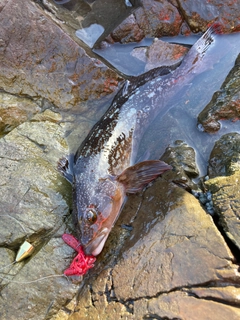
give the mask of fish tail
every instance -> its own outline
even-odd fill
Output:
[[[208,31],[207,29],[207,33],[209,31],[210,33],[219,34],[223,34],[223,25],[221,25],[221,24],[217,22],[209,26]]]
[[[215,40],[215,36],[222,33],[222,29],[220,24],[219,23],[215,23],[209,28],[207,30],[200,39],[196,42],[192,48],[196,50],[198,54],[203,56],[210,47],[213,47]]]
[[[210,59],[205,57],[208,52],[214,48],[217,36],[223,33],[223,29],[220,23],[214,23],[202,36],[192,47],[188,53],[183,60],[182,65],[183,69],[188,70],[185,72],[194,74],[203,72],[205,70],[211,68],[211,64],[213,64],[213,62],[209,61]]]

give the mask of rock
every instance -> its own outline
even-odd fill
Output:
[[[49,121],[54,123],[58,123],[63,120],[63,116],[62,118],[61,114],[54,112],[50,110],[45,110],[45,111],[39,114],[36,114],[32,119],[32,121]]]
[[[62,277],[63,271],[69,264],[73,250],[67,247],[60,237],[64,232],[66,227],[63,223],[68,213],[71,194],[68,183],[56,170],[57,160],[69,151],[63,137],[65,132],[64,128],[57,124],[49,121],[36,122],[27,122],[20,125],[0,140],[0,168],[1,174],[0,223],[1,275],[2,280],[0,309],[1,319],[15,319],[17,314],[18,319],[34,319],[37,313],[38,319],[48,319],[76,293],[77,286]],[[14,261],[18,249],[25,239],[34,245],[35,250],[32,256],[5,269],[4,267]]]
[[[25,1],[22,3],[11,0],[5,4],[0,13],[0,24],[2,32],[1,39],[1,52],[3,53],[0,64],[1,77],[0,80],[0,87],[7,92],[18,95],[33,97],[38,100],[46,99],[62,110],[77,109],[84,111],[90,104],[95,105],[108,94],[115,91],[121,78],[113,71],[97,59],[89,57],[83,49],[73,40],[44,13],[36,3],[29,1]]]
[[[210,180],[206,181],[205,184],[212,193],[212,198],[215,211],[219,218],[219,223],[222,227],[224,232],[233,243],[240,249],[240,234],[239,221],[240,217],[239,210],[240,206],[239,191],[240,167],[240,134],[236,133],[230,133],[222,136],[215,144],[210,156],[209,163],[209,168],[208,168]]]
[[[168,66],[179,63],[183,58],[188,51],[188,48],[185,47],[180,45],[172,44],[156,39],[155,39],[153,43],[150,47],[144,48],[136,48],[132,51],[131,55],[136,57],[142,61],[146,62],[145,71],[147,71],[154,68],[162,66]],[[139,55],[138,51],[142,52],[143,53]]]
[[[131,319],[143,319],[149,317],[151,318],[157,316],[161,319],[180,319],[203,320],[209,319],[214,320],[219,320],[232,319],[236,320],[239,319],[240,313],[239,308],[212,300],[209,296],[208,299],[199,299],[184,292],[173,292],[159,296],[150,300],[146,299],[137,301],[135,306],[136,310],[136,317]]]
[[[144,32],[146,37],[159,37],[168,35],[169,36],[177,35],[179,33],[182,22],[182,18],[177,9],[177,8],[168,1],[165,0],[160,2],[153,0],[147,0],[142,3],[142,7],[138,8],[134,13],[137,23]]]
[[[0,137],[9,132],[16,127],[22,123],[32,118],[36,114],[42,110],[33,100],[22,97],[17,97],[0,91]]]
[[[197,200],[187,192],[160,178],[149,188],[145,192],[142,198],[138,196],[130,197],[113,231],[119,229],[119,225],[124,222],[133,221],[132,225],[133,229],[129,237],[124,238],[121,230],[117,240],[116,250],[112,252],[111,263],[106,257],[107,248],[116,236],[111,233],[107,245],[98,260],[99,265],[92,272],[90,277],[80,291],[78,304],[69,319],[94,319],[97,315],[101,320],[106,318],[113,319],[117,316],[126,319],[139,319],[150,318],[155,315],[164,318],[206,319],[206,314],[211,314],[214,307],[213,319],[223,319],[220,314],[232,316],[236,320],[240,310],[225,304],[194,297],[192,293],[187,291],[189,287],[201,288],[207,283],[215,283],[221,286],[231,278],[240,280],[237,268],[232,262],[233,258],[224,240],[214,224],[211,217],[201,208]],[[231,300],[237,300],[238,290],[230,290]],[[118,258],[119,245],[122,241],[120,258]],[[195,312],[194,306],[205,312]]]
[[[155,296],[155,295],[188,285],[195,285],[218,279],[215,269],[224,269],[230,267],[231,255],[223,239],[213,223],[211,218],[201,209],[197,200],[191,195],[178,187],[174,187],[165,182],[157,181],[154,190],[156,187],[156,193],[149,188],[144,196],[146,200],[142,205],[138,213],[138,217],[133,225],[135,232],[125,246],[121,261],[117,264],[112,273],[116,298],[124,300],[141,298],[140,297]],[[150,217],[146,219],[146,212],[150,213],[148,208],[151,197],[154,197],[154,203],[151,211],[155,213],[155,218],[150,222]],[[160,194],[157,190],[161,190]]]
[[[165,0],[160,2],[152,0],[146,0],[142,2],[142,6],[136,9],[131,16],[125,19],[111,34],[111,39],[117,42],[125,43],[131,41],[137,42],[146,37],[159,37],[167,35],[176,35],[179,33],[181,24],[182,22],[182,18],[177,9],[177,8],[167,1]]]
[[[169,146],[161,157],[161,159],[172,166],[173,170],[169,171],[165,176],[170,180],[179,185],[182,186],[190,191],[199,188],[192,182],[192,178],[196,178],[199,174],[198,168],[197,168],[195,160],[195,152],[193,148],[188,146],[187,144],[182,141],[177,140],[173,146]]]
[[[174,36],[180,34],[188,35],[193,32],[204,32],[209,26],[215,22],[218,22],[222,25],[224,33],[229,33],[235,31],[239,31],[240,27],[238,2],[234,1],[229,1],[228,5],[223,1],[210,1],[205,0],[201,2],[183,1],[168,1],[146,0],[142,2],[142,6],[138,8],[116,28],[106,40],[110,42],[114,41],[124,43],[131,41],[137,42],[143,39],[143,37],[151,37]]]
[[[216,301],[222,302],[223,303],[226,301],[233,306],[235,305],[239,305],[240,299],[240,295],[239,297],[240,292],[240,288],[238,287],[233,286],[229,285],[230,286],[222,287],[215,287],[203,288],[205,287],[199,288],[192,288],[188,290],[188,291],[196,296],[196,297],[201,298],[208,298],[210,297]]]
[[[58,311],[60,305],[64,305],[67,301],[73,297],[77,289],[77,286],[70,282],[65,277],[61,276],[61,269],[63,267],[63,261],[66,268],[71,259],[67,258],[71,251],[66,249],[61,239],[53,238],[27,263],[22,268],[18,275],[13,278],[13,282],[10,282],[1,292],[1,305],[0,309],[1,313],[1,319],[14,319],[17,313],[19,319],[34,319],[37,314],[37,319],[51,319],[51,316]]]
[[[230,133],[224,135],[216,142],[212,151],[210,155],[209,161],[208,172],[210,179],[218,176],[224,176],[233,174],[236,171],[240,170],[240,133]]]
[[[204,131],[209,132],[214,132],[220,130],[221,124],[217,121],[222,120],[230,120],[234,121],[239,120],[240,116],[240,55],[238,55],[234,66],[226,78],[221,87],[219,91],[215,92],[210,102],[198,116],[198,120],[199,124],[203,127]]]
[[[223,31],[226,33],[232,32],[233,30],[238,31],[240,26],[239,13],[239,3],[233,0],[228,1],[228,3],[226,6],[226,1],[213,0],[213,1],[204,0],[200,2],[197,2],[189,0],[177,1],[179,10],[184,17],[186,21],[190,27],[192,31],[196,32],[203,31],[210,25],[214,22],[219,22],[223,27]]]
[[[142,194],[130,197],[95,266],[84,278],[80,284],[63,277],[63,271],[69,266],[73,252],[60,238],[64,232],[74,233],[69,215],[71,203],[71,187],[57,171],[56,166],[58,159],[68,153],[68,147],[64,137],[73,134],[74,148],[78,146],[103,111],[102,106],[116,89],[121,78],[113,71],[78,45],[79,40],[66,34],[66,30],[79,24],[81,17],[78,10],[70,12],[74,18],[68,22],[63,8],[61,18],[57,15],[52,1],[26,1],[22,3],[11,0],[0,5],[1,28],[2,32],[0,43],[0,69],[1,73],[0,88],[7,92],[1,95],[5,98],[10,93],[20,111],[13,110],[5,118],[4,128],[6,135],[0,141],[1,196],[0,201],[0,279],[0,316],[2,320],[29,319],[112,319],[121,318],[125,319],[164,318],[183,318],[204,320],[210,315],[210,319],[239,319],[238,299],[239,273],[232,254],[211,218],[192,195],[170,182],[171,178],[166,175],[158,180]],[[126,32],[124,41],[141,38],[142,34],[154,36],[190,32],[178,9],[178,2],[174,0],[161,2],[148,0],[129,17],[128,32],[134,30],[132,34]],[[173,162],[181,176],[190,181],[197,173],[193,150],[184,144],[180,143],[169,151],[168,160],[174,152]],[[21,262],[13,264],[18,249],[26,239],[35,247],[33,254]],[[90,7],[98,6],[101,19],[107,21],[102,5],[104,1],[99,0],[82,8],[89,22],[91,17]],[[231,202],[225,203],[237,212],[238,200],[233,197],[235,207]],[[76,131],[70,132],[76,116],[79,120]],[[200,29],[199,15],[192,15]],[[215,194],[219,187],[212,182]],[[236,166],[232,162],[229,168]],[[233,230],[228,233],[233,237]],[[16,117],[11,115],[18,112]]]
[[[0,263],[0,289],[4,283],[4,278],[5,278],[7,273],[9,273],[11,269],[15,259],[15,255],[13,251],[9,249],[2,247],[0,247],[0,254],[1,258]],[[0,218],[2,221],[2,217],[0,217]]]
[[[141,41],[144,37],[144,33],[140,28],[136,21],[135,16],[132,14],[124,20],[111,34],[111,37],[114,42],[118,42],[125,43],[136,41],[137,42]],[[109,43],[109,38],[108,41]]]
[[[212,192],[213,196],[213,202],[216,214],[219,216],[219,224],[223,227],[224,232],[227,236],[238,248],[240,251],[240,233],[239,222],[240,216],[239,212],[240,206],[239,191],[240,171],[238,171],[231,176],[225,177],[217,177],[209,180],[205,183],[208,189]]]

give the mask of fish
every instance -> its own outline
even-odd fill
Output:
[[[124,204],[127,195],[137,193],[152,181],[165,172],[173,168],[161,160],[137,160],[137,153],[142,137],[156,116],[163,115],[168,111],[169,107],[168,101],[175,95],[180,92],[184,85],[188,85],[195,76],[208,68],[208,55],[205,54],[213,48],[217,36],[221,31],[217,23],[206,31],[203,35],[191,48],[179,65],[157,68],[149,71],[137,77],[133,77],[126,81],[113,100],[109,108],[102,117],[93,127],[74,155],[60,159],[58,169],[73,186],[73,218],[77,231],[77,235],[86,255],[98,256],[101,252],[110,232],[118,218]]]

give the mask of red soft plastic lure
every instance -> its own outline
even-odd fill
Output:
[[[79,241],[73,236],[69,234],[63,234],[62,238],[64,242],[78,252],[77,256],[74,258],[69,268],[64,271],[64,275],[69,276],[75,275],[80,276],[86,274],[87,271],[94,266],[94,262],[97,261],[95,257],[91,255],[89,256],[85,255],[85,254]]]

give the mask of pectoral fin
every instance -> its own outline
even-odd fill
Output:
[[[117,181],[123,184],[127,193],[135,193],[141,191],[145,185],[146,185],[153,180],[158,176],[164,172],[168,170],[172,169],[172,167],[164,162],[159,160],[150,160],[146,161],[140,162],[124,170],[121,174],[116,177]]]
[[[69,156],[59,159],[57,166],[58,171],[72,184],[73,182],[73,164],[74,156],[75,155],[71,154]]]

